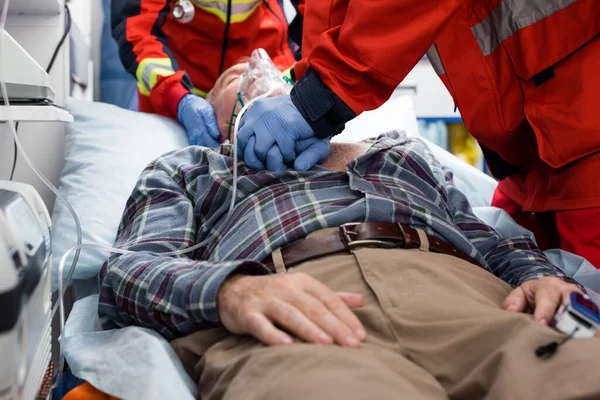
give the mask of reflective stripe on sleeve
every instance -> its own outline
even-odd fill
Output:
[[[193,86],[192,91],[193,93],[203,98],[206,98],[207,94],[208,93],[198,88],[194,87]]]
[[[175,72],[172,67],[172,63],[170,59],[166,58],[162,59],[157,59],[150,58],[140,61],[136,74],[138,82],[138,88],[141,94],[144,95],[149,96],[150,92],[158,80],[158,76],[169,76],[174,74]]]
[[[502,42],[512,36],[521,29],[528,27],[545,18],[563,9],[576,2],[578,0],[504,0],[491,12],[489,16],[478,24],[472,27],[472,31],[484,55],[487,56],[497,49]]]

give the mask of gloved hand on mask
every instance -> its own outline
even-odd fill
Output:
[[[286,163],[294,162],[294,169],[301,171],[308,170],[318,163],[323,161],[329,156],[330,150],[329,138],[320,140],[292,102],[289,94],[257,100],[242,118],[238,135],[239,154],[249,168],[260,170],[280,171],[286,168]]]
[[[217,124],[217,120],[212,105],[206,100],[193,94],[188,94],[181,99],[178,106],[178,118],[182,125],[186,128],[189,139],[191,145],[196,145],[214,148],[218,147],[220,134]]]

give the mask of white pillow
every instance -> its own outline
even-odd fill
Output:
[[[103,103],[76,102],[68,105],[67,109],[74,115],[74,122],[66,125],[65,150],[65,165],[61,175],[59,189],[75,210],[81,222],[84,243],[95,243],[109,246],[113,245],[125,204],[141,172],[147,164],[164,153],[189,145],[186,133],[176,121],[158,116],[130,111]],[[57,287],[59,261],[66,251],[76,244],[76,233],[74,220],[63,202],[57,199],[53,212],[53,255],[54,259],[53,288]],[[81,253],[73,278],[80,280],[88,279],[97,275],[108,254],[99,250],[84,249]],[[65,279],[71,264],[72,256],[65,265],[64,275]]]

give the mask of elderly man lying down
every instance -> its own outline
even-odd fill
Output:
[[[197,380],[201,399],[413,399],[567,399],[600,398],[600,381],[596,373],[600,339],[573,339],[563,344],[552,358],[537,358],[535,348],[565,337],[548,326],[562,299],[580,288],[547,260],[527,236],[505,240],[474,216],[464,195],[453,186],[451,172],[442,168],[422,141],[390,132],[371,143],[334,153],[328,164],[306,171],[259,172],[250,170],[240,163],[236,206],[229,222],[225,220],[232,194],[232,162],[224,145],[216,150],[192,146],[163,156],[145,168],[126,206],[115,246],[139,253],[111,257],[102,268],[99,314],[116,326],[138,325],[154,329],[170,340],[189,373]],[[153,254],[187,248],[208,238],[207,244],[185,258],[167,257]]]

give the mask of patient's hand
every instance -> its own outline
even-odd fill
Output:
[[[351,309],[362,307],[364,302],[363,296],[359,294],[335,292],[305,273],[290,273],[285,275],[256,276],[234,275],[227,279],[220,288],[217,298],[217,305],[221,321],[228,330],[235,334],[250,334],[267,345],[288,344],[293,342],[291,337],[275,326],[278,325],[295,335],[306,341],[321,344],[333,344],[334,341],[345,347],[359,347],[360,341],[366,340],[366,333],[361,323]]]
[[[533,309],[534,320],[544,325],[549,325],[560,305],[567,300],[568,296],[573,292],[577,292],[582,293],[579,287],[573,284],[568,283],[556,277],[545,277],[538,280],[528,281],[512,291],[505,300],[503,306],[505,310],[517,312],[524,312],[528,309]],[[596,336],[600,336],[600,332],[596,332]]]

